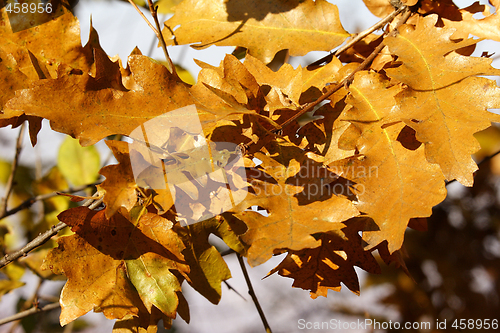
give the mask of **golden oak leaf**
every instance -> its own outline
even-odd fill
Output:
[[[276,107],[288,107],[299,106],[299,99],[302,92],[303,79],[302,78],[302,68],[299,66],[296,70],[289,64],[284,63],[277,72],[273,71],[263,63],[250,55],[246,55],[244,65],[255,78],[259,85],[267,85],[276,90],[276,92],[279,96],[280,103],[276,103]]]
[[[337,7],[323,0],[314,0],[270,1],[265,2],[253,0],[217,0],[211,1],[187,0],[176,6],[174,16],[164,23],[166,28],[162,31],[167,40],[173,34],[176,38],[170,40],[170,45],[198,43],[191,46],[197,48],[205,48],[211,45],[232,46],[241,46],[248,49],[248,53],[266,63],[270,62],[278,51],[288,49],[291,56],[299,56],[315,50],[328,51],[341,44],[349,35],[342,27],[339,18]]]
[[[37,141],[37,134],[41,128],[42,118],[23,115],[11,117],[7,117],[3,116],[3,111],[5,103],[10,99],[15,96],[15,91],[18,90],[28,88],[30,83],[40,78],[39,74],[35,70],[38,64],[33,55],[28,50],[22,50],[27,54],[24,58],[28,58],[23,67],[13,55],[11,48],[4,44],[0,35],[0,77],[2,78],[0,82],[0,127],[5,127],[11,124],[13,128],[20,126],[25,120],[29,120],[29,127],[30,137],[33,147]]]
[[[14,96],[16,90],[27,88],[30,82],[29,77],[21,71],[15,58],[9,52],[5,52],[0,42],[0,121],[0,127],[5,127],[10,125],[14,128],[22,124],[27,118],[27,117],[23,115],[9,118],[3,118],[2,116],[5,103]],[[41,119],[39,119],[40,125],[41,128]]]
[[[439,15],[445,27],[456,29],[454,37],[468,38],[469,34],[488,39],[500,41],[500,16],[496,13],[491,13],[495,10],[488,5],[475,2],[463,9],[459,9],[452,0],[441,1],[423,0],[419,12],[427,14],[434,13]],[[490,4],[494,6],[497,10],[500,8],[500,0],[489,0]],[[484,17],[476,19],[473,15],[480,12]]]
[[[42,269],[51,269],[54,273],[67,275],[68,281],[62,291],[60,301],[62,310],[60,318],[61,325],[65,325],[91,310],[102,311],[106,317],[111,319],[122,318],[128,314],[137,315],[138,311],[135,302],[140,302],[140,298],[127,278],[124,261],[116,263],[113,258],[103,254],[78,235],[59,238],[59,247],[51,251],[45,259]]]
[[[94,55],[95,51],[105,54],[100,46],[97,33],[91,25],[89,40],[86,46],[82,48],[78,20],[61,5],[49,15],[50,21],[39,26],[13,33],[5,9],[1,8],[0,29],[0,44],[4,50],[14,58],[18,64],[19,70],[27,76],[28,80],[25,80],[23,88],[28,88],[29,84],[40,79],[55,78],[65,73],[71,73],[72,69],[78,69],[84,72],[95,72]],[[37,134],[41,128],[42,117],[27,116],[20,113],[7,115],[0,113],[0,126],[12,125],[16,127],[26,120],[29,121],[30,136],[33,147],[37,142]],[[22,87],[15,87],[15,78],[11,76],[6,77],[9,86],[19,89]],[[22,13],[24,22],[35,24],[37,20],[28,20]],[[14,91],[9,90],[6,91],[11,94],[8,98],[14,97]],[[2,106],[6,101],[0,100]]]
[[[348,93],[345,89],[341,89],[338,93],[333,96],[330,104],[333,105],[333,110],[329,104],[318,110],[317,114],[323,116],[323,119],[319,120],[318,122],[325,134],[325,144],[321,146],[322,152],[324,159],[323,163],[327,165],[334,161],[343,159],[355,155],[355,150],[351,147],[340,147],[341,142],[340,139],[350,124],[339,118],[341,113],[346,107],[344,96]]]
[[[500,108],[500,90],[493,81],[472,76],[479,75],[498,74],[500,71],[490,66],[492,59],[466,57],[452,51],[478,42],[472,39],[456,42],[449,39],[454,30],[434,27],[437,17],[426,17],[419,20],[416,27],[405,25],[400,28],[398,36],[386,38],[385,42],[402,63],[400,67],[387,69],[387,73],[390,77],[395,78],[409,86],[398,98],[405,123],[416,131],[416,139],[425,144],[425,154],[429,162],[439,164],[448,180],[455,179],[467,186],[473,186],[473,172],[477,170],[477,166],[470,156],[480,148],[473,134],[489,127],[492,121],[500,122],[500,116],[488,112],[487,108]]]
[[[186,274],[190,268],[184,264],[182,252],[184,246],[172,228],[172,222],[153,213],[145,213],[139,216],[136,225],[123,215],[124,209],[107,220],[103,211],[92,211],[85,207],[78,207],[65,211],[59,215],[60,220],[70,225],[76,234],[59,240],[59,247],[51,251],[44,262],[44,269],[50,268],[54,273],[67,275],[68,281],[62,292],[60,301],[62,309],[60,321],[64,325],[91,310],[104,312],[106,317],[112,319],[121,319],[128,315],[138,315],[138,307],[145,306],[149,313],[154,305],[170,318],[174,318],[178,302],[177,294],[180,290],[180,283],[172,271]]]
[[[320,66],[307,66],[302,69],[302,93],[299,104],[302,104],[307,102],[311,102],[320,97],[327,84],[334,84],[339,82],[339,72],[342,67],[342,63],[335,56],[327,64]]]
[[[269,215],[264,216],[254,211],[240,212],[234,215],[243,221],[248,227],[248,231],[242,236],[243,241],[250,246],[248,253],[248,262],[253,266],[261,264],[269,259],[275,252],[282,249],[299,250],[306,248],[317,247],[320,243],[312,234],[336,229],[341,222],[358,215],[357,211],[351,201],[341,196],[337,196],[330,185],[338,177],[327,171],[325,167],[311,159],[299,148],[289,143],[281,142],[280,144],[270,145],[268,154],[259,153],[254,156],[263,162],[248,175],[254,192],[253,196],[249,195],[244,203],[245,207],[256,205],[268,211]]]
[[[228,105],[224,108],[212,109],[211,103],[216,96],[210,93],[196,93],[194,97],[190,92],[188,85],[178,81],[166,68],[147,57],[138,55],[129,57],[129,64],[134,82],[132,89],[128,90],[122,85],[119,66],[111,61],[103,52],[96,51],[96,73],[94,77],[85,73],[69,73],[57,79],[37,81],[32,88],[20,91],[10,102],[6,112],[12,117],[23,113],[35,115],[49,119],[53,129],[78,138],[83,146],[90,145],[111,134],[121,134],[128,135],[147,121],[154,118],[156,122],[182,124],[184,120],[169,115],[169,111],[196,104],[199,121],[205,133],[213,129],[217,121],[237,119],[244,113],[254,114],[255,112],[244,107],[235,109]],[[58,91],[72,91],[63,95]]]
[[[110,80],[105,77],[110,76],[112,80],[120,70],[118,65],[109,66],[110,60],[99,45],[99,37],[91,25],[89,40],[85,47],[81,46],[78,21],[70,12],[40,26],[13,34],[7,29],[9,25],[4,25],[6,17],[2,8],[2,21],[0,27],[4,27],[7,31],[0,38],[0,45],[16,59],[21,72],[25,74],[29,80],[25,80],[23,87],[15,87],[15,89],[28,88],[30,83],[39,79],[54,78],[67,74],[71,75],[77,72],[92,73],[101,84]],[[21,112],[8,112],[4,114],[0,113],[0,126],[5,126],[11,124],[15,127],[21,124],[24,120],[28,120],[30,125],[30,136],[32,144],[36,144],[37,134],[41,128],[42,117],[25,115]],[[10,86],[15,86],[15,78],[11,76],[6,78]],[[94,63],[96,57],[100,58],[100,65],[98,69]],[[8,98],[14,97],[14,91],[10,91]],[[2,106],[6,101],[0,100]],[[59,37],[63,38],[61,43]]]
[[[360,154],[330,164],[331,169],[336,173],[354,182],[353,189],[358,199],[356,207],[375,221],[376,226],[363,231],[363,238],[368,244],[366,249],[370,249],[387,239],[391,254],[402,246],[405,231],[410,218],[431,216],[432,207],[444,200],[446,193],[443,176],[438,166],[426,161],[423,146],[414,150],[406,149],[397,139],[405,124],[393,121],[399,114],[394,97],[401,90],[399,86],[387,87],[388,82],[379,74],[368,72],[358,72],[349,88],[350,92],[346,102],[353,107],[344,112],[341,119],[349,121],[351,125],[339,140],[349,142]]]
[[[24,50],[28,50],[38,59],[41,66],[46,66],[52,78],[57,77],[58,67],[62,64],[66,65],[72,68],[88,71],[93,61],[92,49],[98,46],[98,37],[93,28],[91,28],[89,42],[84,49],[81,44],[80,30],[78,20],[72,13],[61,7],[66,13],[45,23],[32,28],[20,31],[16,33],[12,32],[5,8],[1,8],[0,37],[0,44],[7,48],[8,52],[13,54],[22,67],[30,67],[28,54]]]
[[[364,3],[371,13],[376,16],[382,18],[388,15],[394,11],[394,7],[391,5],[390,0],[363,0]]]
[[[368,272],[376,274],[382,273],[380,267],[370,251],[363,250],[362,241],[358,232],[363,229],[364,219],[352,219],[338,225],[338,229],[322,234],[319,238],[321,245],[315,248],[298,251],[290,251],[285,259],[268,274],[278,271],[280,275],[294,279],[293,287],[311,290],[311,298],[322,296],[326,297],[328,290],[341,291],[341,282],[359,296],[359,282],[353,266],[358,266]]]
[[[210,66],[198,60],[197,63],[202,69],[199,75],[198,82],[191,90],[194,96],[200,100],[204,100],[203,96],[209,91],[220,98],[210,100],[212,107],[219,109],[223,109],[229,106],[236,109],[245,109],[256,110],[263,108],[265,101],[259,85],[254,77],[240,61],[235,57],[228,54],[221,63],[219,67]]]
[[[128,91],[124,88],[112,88],[121,82],[103,82],[86,73],[65,75],[57,79],[45,80],[35,83],[33,87],[10,101],[9,106],[15,115],[19,113],[34,114],[50,120],[52,128],[57,131],[68,134],[78,139],[83,146],[90,145],[111,134],[128,134],[146,120],[158,116],[167,111],[179,107],[175,102],[190,104],[189,95],[185,86],[172,79],[165,67],[153,63],[149,58],[142,56],[131,56],[130,61],[130,66],[135,75],[135,82],[141,81],[141,89]],[[100,67],[99,62],[110,62],[106,55],[101,55],[96,60],[96,68]],[[147,103],[155,93],[155,103]],[[71,93],[61,94],[60,91],[70,91]],[[141,110],[139,118],[136,110]]]
[[[138,199],[137,190],[138,186],[135,181],[131,166],[131,162],[128,149],[128,143],[119,141],[105,140],[106,144],[112,151],[119,164],[106,166],[101,169],[99,173],[107,178],[97,187],[105,192],[103,201],[106,206],[106,215],[108,218],[115,214],[121,206],[129,211],[134,207]]]

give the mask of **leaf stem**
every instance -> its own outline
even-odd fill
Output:
[[[255,305],[260,316],[266,331],[266,333],[272,333],[271,329],[268,323],[264,313],[260,305],[252,285],[244,262],[242,257],[240,254],[236,253],[238,260],[248,287],[248,292],[252,299]]]
[[[173,64],[169,56],[163,36],[161,32],[161,27],[160,27],[157,15],[157,10],[152,1],[153,0],[148,0],[149,8],[155,22],[156,28],[154,27],[139,8],[132,0],[128,0],[129,3],[134,6],[137,11],[142,17],[153,31],[159,40],[166,58],[167,64],[166,66],[170,73],[174,74],[175,72]]]
[[[315,107],[328,98],[342,87],[347,84],[349,84],[353,80],[356,73],[365,69],[369,65],[385,46],[386,45],[382,42],[372,52],[351,74],[345,78],[340,82],[334,86],[330,88],[319,98],[313,102],[307,104],[297,113],[282,124],[281,123],[281,128],[283,128],[291,123],[305,113],[312,111]],[[410,15],[411,15],[411,11],[407,10],[398,22],[394,29],[385,36],[394,36],[397,32],[397,28],[406,22]],[[398,10],[403,10],[408,8],[407,6],[403,6]]]
[[[60,306],[59,302],[54,302],[56,303],[51,303],[46,305],[42,307],[37,307],[35,306],[27,310],[20,312],[8,317],[1,319],[0,320],[0,325],[3,325],[10,322],[25,318],[26,317],[42,312],[48,311],[59,308]]]
[[[152,16],[155,22],[157,28],[155,32],[163,50],[167,63],[167,68],[171,74],[176,74],[174,65],[173,64],[169,55],[163,35],[161,31],[161,29],[158,18],[157,11],[157,7],[155,7],[152,1],[153,0],[148,0],[149,8]]]
[[[336,57],[356,43],[374,31],[377,30],[392,20],[404,10],[407,6],[402,6],[369,28],[359,33],[353,38],[350,40],[343,46],[338,49],[333,53],[331,53],[309,65],[310,66],[317,66],[325,62],[329,61],[332,57]]]
[[[12,164],[11,170],[6,186],[6,193],[0,208],[0,216],[3,216],[7,210],[8,201],[9,197],[12,192],[14,183],[14,177],[17,169],[19,158],[22,148],[22,140],[24,135],[25,125],[25,121],[21,126],[19,132],[16,144],[16,149],[14,158]]]
[[[40,246],[44,244],[61,230],[68,226],[63,222],[59,222],[58,224],[53,226],[48,230],[40,234],[21,249],[11,253],[5,255],[0,261],[0,269],[23,256],[27,256],[28,253]],[[96,192],[93,198],[88,199],[82,206],[93,207],[93,204],[96,199],[99,204],[101,199],[98,199],[99,192]]]
[[[134,6],[134,7],[146,22],[149,26],[154,32],[158,37],[158,32],[157,30],[149,21],[145,16],[144,14],[132,0],[128,0],[129,3]]]

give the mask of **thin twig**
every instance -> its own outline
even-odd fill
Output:
[[[36,288],[33,294],[30,298],[25,300],[21,306],[18,313],[21,312],[28,310],[31,307],[39,308],[38,295],[40,289],[42,285],[44,280],[39,277],[38,278],[38,283]],[[17,331],[17,328],[21,322],[19,321],[21,320],[16,320],[10,327],[8,333],[15,332]]]
[[[18,206],[7,211],[2,215],[0,215],[0,220],[4,218],[14,214],[24,209],[31,207],[35,202],[45,200],[56,196],[60,193],[75,193],[99,184],[102,182],[100,181],[90,184],[83,185],[78,187],[70,188],[66,190],[40,195],[30,198],[26,200]]]
[[[267,333],[272,333],[271,329],[268,323],[264,313],[258,301],[257,297],[255,293],[252,285],[244,262],[242,256],[237,253],[236,253],[238,260],[248,287],[248,292],[252,299],[256,307],[265,328],[266,332]]]
[[[166,66],[170,73],[175,75],[175,68],[169,55],[168,52],[165,41],[162,34],[161,29],[158,18],[157,11],[157,7],[155,7],[152,1],[153,0],[148,0],[149,8],[152,16],[155,22],[157,28],[155,34],[156,32],[157,37],[160,42],[162,48],[167,62],[167,66]]]
[[[0,269],[23,256],[27,256],[28,253],[38,247],[44,244],[52,237],[67,226],[64,222],[59,222],[58,224],[53,226],[48,230],[38,236],[19,250],[5,255],[0,261]],[[90,198],[82,205],[90,208],[94,201],[98,198]],[[93,197],[97,197],[100,193],[96,192]]]
[[[246,301],[246,299],[233,287],[225,280],[223,280],[224,284],[226,285],[228,289],[233,291],[234,292],[244,300]]]
[[[42,307],[33,307],[27,310],[20,312],[8,317],[1,319],[0,320],[0,325],[1,325],[14,321],[39,313],[59,308],[60,306],[59,302],[54,303],[48,304]]]
[[[24,134],[25,127],[25,123],[23,123],[20,128],[16,144],[16,149],[14,159],[12,163],[11,171],[6,185],[6,193],[0,208],[0,216],[4,215],[7,210],[8,200],[13,188],[14,182],[14,177],[17,169],[20,153],[22,149],[22,142]]]
[[[156,25],[156,28],[151,24],[144,14],[139,8],[132,0],[128,0],[129,3],[132,4],[153,31],[159,40],[163,50],[166,60],[167,64],[166,66],[170,73],[176,75],[175,68],[170,58],[167,50],[165,41],[161,32],[161,28],[158,20],[157,13],[157,7],[154,7],[152,0],[148,0],[149,8]]]
[[[398,9],[387,16],[369,28],[359,33],[353,38],[350,40],[343,46],[338,49],[333,53],[331,53],[309,65],[310,66],[315,66],[327,61],[328,58],[332,57],[336,57],[356,43],[373,32],[373,31],[377,30],[392,20],[403,11],[407,7],[403,6]]]
[[[305,113],[312,111],[315,107],[328,98],[339,89],[353,80],[356,73],[364,69],[369,65],[385,46],[383,42],[378,45],[370,55],[348,76],[336,85],[330,88],[319,98],[313,102],[306,104],[305,107],[298,112],[282,124],[279,125],[283,128],[291,123]],[[397,32],[397,28],[403,24],[404,24],[411,14],[411,11],[407,11],[398,22],[396,26],[386,37],[390,36],[394,36]],[[408,7],[404,6],[400,8],[406,9]]]
[[[66,325],[64,329],[63,333],[72,333],[74,328],[75,321],[72,321]]]
[[[235,253],[237,252],[230,248],[226,250],[221,252],[220,254],[221,256],[225,256],[233,253]]]
[[[158,32],[157,30],[149,21],[145,16],[144,14],[139,8],[132,0],[128,0],[128,2],[134,6],[134,7],[147,23],[149,26],[154,32],[158,37]]]

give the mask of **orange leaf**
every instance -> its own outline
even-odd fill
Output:
[[[131,166],[130,159],[128,152],[128,148],[129,144],[125,142],[106,140],[106,143],[119,163],[118,165],[110,165],[102,168],[99,173],[107,178],[97,187],[105,191],[103,202],[106,204],[106,216],[109,218],[122,207],[130,211],[137,201],[138,197],[137,189],[138,187],[135,181]]]

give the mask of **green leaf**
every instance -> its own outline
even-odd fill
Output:
[[[132,260],[126,260],[127,272],[130,280],[138,292],[145,305],[150,308],[152,304],[170,317],[175,317],[175,313],[179,302],[176,293],[180,288],[180,284],[176,276],[170,272],[169,267],[164,264],[164,260],[159,256],[152,253],[142,254],[138,259]]]
[[[67,137],[65,141],[61,145],[58,156],[57,161],[58,166],[61,172],[66,178],[70,182],[74,185],[77,186],[91,183],[96,181],[98,177],[98,172],[100,168],[100,158],[96,148],[92,146],[86,147],[81,147],[77,140]]]

